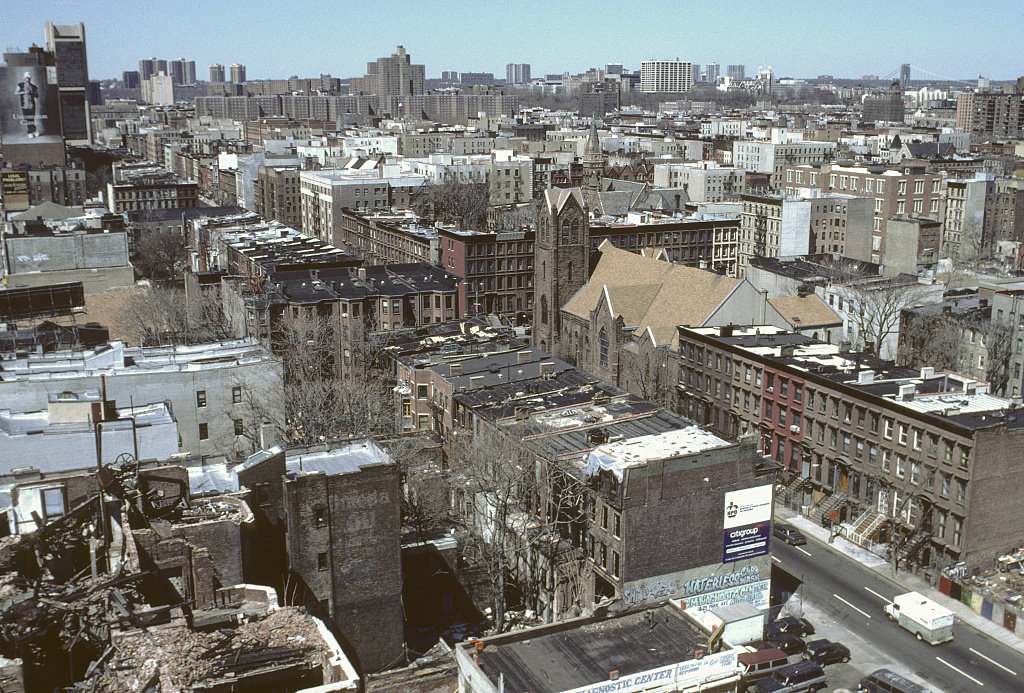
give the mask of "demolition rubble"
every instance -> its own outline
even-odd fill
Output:
[[[0,539],[0,679],[3,691],[246,691],[357,690],[358,676],[325,624],[299,607],[280,607],[275,589],[243,583],[243,537],[253,524],[253,512],[239,494],[191,498],[187,470],[176,465],[142,469],[135,462],[128,462],[61,479],[31,480],[5,487],[13,533]]]

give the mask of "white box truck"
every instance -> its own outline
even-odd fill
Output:
[[[892,602],[884,607],[887,617],[915,635],[917,639],[936,645],[953,640],[953,631],[954,613],[917,592],[910,592],[905,594],[895,596]]]

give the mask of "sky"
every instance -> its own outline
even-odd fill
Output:
[[[902,62],[913,65],[911,79],[1015,79],[1024,73],[1024,41],[1020,41],[1024,0],[1003,0],[993,3],[940,0],[831,1],[661,0],[628,1],[516,0],[510,2],[403,0],[378,1],[160,0],[0,0],[0,48],[6,51],[44,43],[44,23],[85,24],[90,78],[119,78],[124,70],[137,70],[139,58],[195,59],[199,79],[206,79],[209,63],[246,65],[248,79],[307,77],[328,73],[336,77],[362,76],[366,62],[392,53],[402,43],[415,64],[425,64],[427,78],[438,77],[441,71],[490,72],[503,79],[506,63],[530,63],[534,77],[549,73],[578,72],[616,62],[637,70],[644,59],[678,59],[701,63],[744,64],[749,76],[761,65],[771,65],[776,76],[811,77],[823,74],[856,79],[863,75],[896,76]]]

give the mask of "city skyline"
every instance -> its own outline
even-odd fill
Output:
[[[202,5],[175,0],[160,5],[160,21],[139,22],[137,3],[117,1],[101,5],[78,0],[54,1],[6,6],[0,41],[5,50],[26,50],[31,43],[42,44],[45,20],[60,24],[86,23],[89,46],[89,71],[93,79],[119,78],[123,71],[136,69],[140,58],[195,59],[200,76],[210,63],[246,65],[249,80],[329,73],[337,77],[362,76],[366,62],[392,53],[398,44],[404,45],[415,63],[425,65],[427,78],[438,77],[442,71],[491,72],[503,79],[507,63],[530,63],[533,75],[582,71],[614,62],[636,71],[644,59],[679,59],[696,63],[745,64],[749,76],[760,65],[771,65],[776,76],[804,78],[825,74],[854,79],[863,75],[896,76],[902,63],[914,65],[913,79],[975,80],[980,74],[992,80],[1014,80],[1024,68],[1024,49],[1015,38],[1015,23],[1006,21],[1006,7],[973,7],[970,16],[963,16],[961,3],[943,2],[924,4],[867,2],[831,5],[827,14],[806,12],[800,3],[773,3],[771,14],[753,2],[689,3],[649,2],[624,14],[621,5],[604,2],[567,2],[552,7],[531,1],[518,4],[513,15],[500,7],[448,1],[439,9],[399,0],[388,5],[394,10],[378,17],[354,14],[352,5],[322,6],[311,2],[260,3],[240,14],[231,5]],[[958,50],[950,52],[946,32],[954,17],[962,40]],[[271,41],[253,41],[266,26],[274,28]],[[145,27],[159,27],[160,32],[145,33]],[[523,31],[533,38],[525,48]],[[1001,51],[980,50],[1001,45]]]

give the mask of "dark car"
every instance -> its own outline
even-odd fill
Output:
[[[850,659],[850,650],[844,645],[824,639],[811,641],[806,643],[804,651],[806,658],[822,666],[840,662],[848,662]]]
[[[805,645],[804,641],[799,637],[795,635],[786,633],[771,633],[764,641],[767,646],[780,649],[788,655],[797,654],[803,652]]]
[[[815,634],[815,630],[813,626],[807,619],[791,616],[787,616],[776,619],[771,625],[779,632],[793,634],[802,637]]]
[[[787,543],[796,546],[803,545],[807,543],[806,537],[794,526],[783,523],[775,523],[773,527],[773,534]]]
[[[803,693],[807,691],[815,691],[826,687],[827,682],[823,671],[819,665],[808,661],[803,661],[778,669],[770,676],[760,679],[753,689],[759,693]]]
[[[857,690],[866,693],[931,693],[930,690],[911,681],[887,669],[879,669],[860,680]]]

